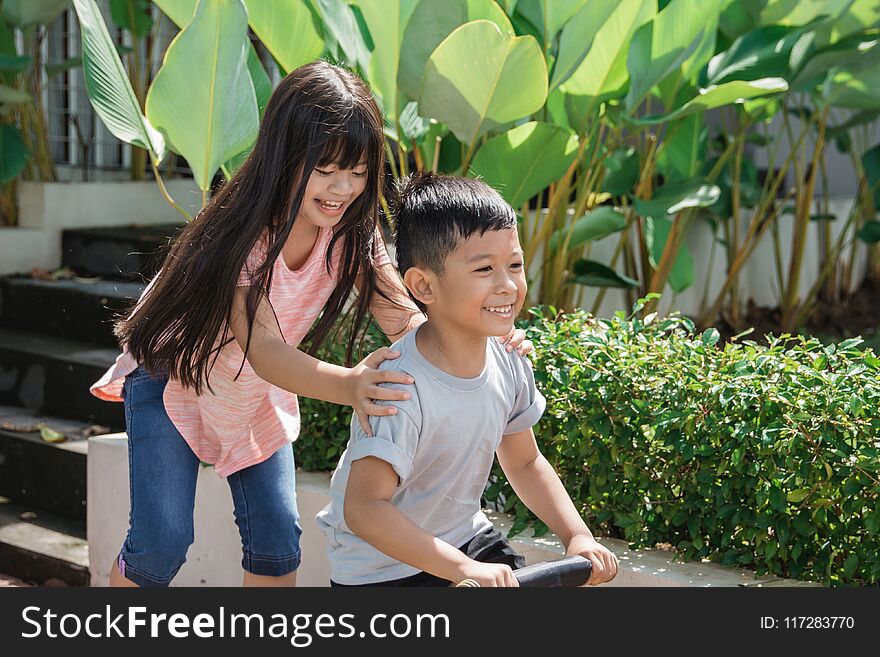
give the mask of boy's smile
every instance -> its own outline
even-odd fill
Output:
[[[446,259],[443,274],[434,276],[435,300],[427,305],[430,321],[438,321],[471,337],[503,336],[509,333],[524,303],[527,287],[522,254],[516,228],[489,230],[482,235],[475,234],[460,244]]]

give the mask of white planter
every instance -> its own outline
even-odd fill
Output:
[[[91,582],[92,586],[106,586],[110,569],[120,549],[128,527],[129,496],[126,435],[122,433],[90,438],[88,451],[87,520]],[[189,550],[187,560],[173,582],[172,586],[240,586],[242,579],[240,538],[233,519],[233,507],[227,483],[215,475],[212,468],[203,468],[198,479],[195,507],[195,541]],[[599,539],[617,554],[620,560],[619,576],[610,584],[616,586],[679,586],[722,587],[749,585],[804,585],[804,583],[767,577],[757,581],[752,571],[725,567],[706,562],[681,563],[674,561],[669,553],[655,550],[629,551],[626,542],[613,539]],[[316,513],[329,502],[330,473],[297,471],[297,499],[303,527],[302,546],[303,558],[297,579],[297,586],[329,586],[329,569],[325,540],[314,520]],[[565,554],[561,542],[552,534],[536,538],[525,532],[511,540],[511,545],[531,563],[559,558]],[[487,511],[494,524],[505,534],[513,519],[504,514]]]
[[[18,186],[19,220],[17,227],[0,229],[0,275],[22,272],[38,267],[52,270],[61,266],[61,234],[64,229],[103,227],[136,224],[148,225],[181,223],[185,219],[164,199],[154,179],[142,182],[122,181],[84,182],[43,182],[21,181]],[[176,202],[194,216],[201,204],[201,194],[192,179],[174,179],[166,182],[169,193]]]

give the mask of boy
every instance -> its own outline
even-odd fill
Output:
[[[401,355],[380,367],[409,373],[415,380],[410,399],[396,402],[396,414],[371,418],[372,438],[353,419],[350,440],[331,481],[331,501],[317,516],[318,525],[328,538],[332,585],[445,586],[469,578],[484,586],[517,586],[512,570],[525,564],[481,511],[481,498],[496,455],[518,497],[565,542],[567,555],[580,554],[593,561],[592,585],[612,580],[617,571],[617,557],[596,541],[580,517],[555,472],[539,452],[531,428],[544,412],[545,400],[535,388],[530,362],[488,338],[509,333],[525,299],[527,288],[515,214],[497,192],[478,180],[416,173],[401,185],[396,216],[396,245],[399,268],[407,288],[428,319],[394,345]]]

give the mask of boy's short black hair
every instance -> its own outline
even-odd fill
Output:
[[[435,174],[431,172],[417,172],[401,180],[398,184],[394,213],[395,219],[395,245],[399,271],[402,276],[412,266],[424,267],[438,274],[443,274],[446,257],[465,240],[477,233],[482,236],[486,231],[515,228],[517,224],[515,212],[499,193],[487,184],[477,179]]]

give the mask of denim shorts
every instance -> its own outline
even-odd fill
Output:
[[[139,586],[167,586],[185,561],[187,551],[194,539],[193,517],[197,478],[201,463],[167,415],[163,400],[166,378],[151,376],[140,367],[126,378],[123,389],[128,446],[131,507],[129,529],[118,559],[120,573]],[[234,517],[241,536],[243,555],[241,564],[245,571],[258,575],[279,576],[291,573],[299,567],[301,526],[296,502],[294,457],[291,445],[285,445],[264,461],[227,476],[234,505]]]

